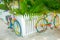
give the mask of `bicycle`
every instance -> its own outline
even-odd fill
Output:
[[[37,32],[42,32],[48,29],[46,28],[49,27],[52,29],[55,27],[56,28],[57,27],[56,22],[56,18],[59,17],[57,14],[54,14],[53,19],[49,22],[47,18],[49,15],[45,14],[41,17],[43,18],[39,18],[36,23],[35,26]]]
[[[13,18],[11,15],[7,15],[6,17],[7,23],[9,26],[8,28],[13,29],[15,31],[16,35],[21,36],[22,36],[22,32],[21,25],[17,19],[16,19],[14,15],[13,14]]]

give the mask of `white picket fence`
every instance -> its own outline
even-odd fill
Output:
[[[22,29],[22,35],[25,36],[29,35],[36,32],[35,26],[34,28],[36,22],[38,18],[37,16],[33,16],[31,20],[28,14],[28,16],[26,15],[22,16],[22,15],[19,16],[17,16],[17,18],[21,25]]]
[[[29,14],[28,16],[24,16],[25,22],[26,34],[27,35],[31,34],[36,32],[35,26],[34,28],[36,22],[38,18],[39,17],[35,16],[31,19],[29,18]]]

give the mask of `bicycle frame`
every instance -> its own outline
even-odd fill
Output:
[[[11,29],[13,25],[15,20],[17,19],[13,16],[13,18],[11,15],[7,15],[6,18],[7,22]]]

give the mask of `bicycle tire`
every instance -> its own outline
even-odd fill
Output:
[[[53,23],[55,28],[56,28],[60,25],[59,22],[59,16],[57,14],[58,18],[57,20],[55,15]],[[58,23],[57,21],[58,19]]]
[[[47,28],[47,26],[45,24],[47,23],[45,19],[43,18],[39,19],[38,19],[35,27],[37,32],[42,32],[46,30]]]
[[[14,30],[16,34],[16,35],[21,36],[22,36],[22,31],[20,23],[16,20],[15,19],[14,26]]]

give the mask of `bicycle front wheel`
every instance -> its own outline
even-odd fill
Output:
[[[36,27],[37,32],[42,32],[46,30],[47,28],[46,24],[46,20],[42,18],[43,19],[39,19],[36,24],[35,29]]]
[[[14,23],[14,30],[16,34],[16,35],[21,36],[22,35],[22,31],[20,23],[16,20]]]

